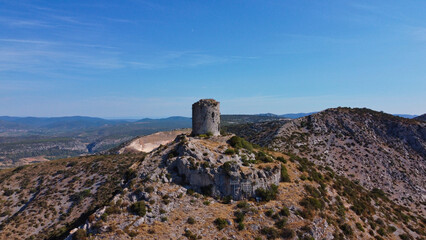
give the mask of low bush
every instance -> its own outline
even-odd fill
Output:
[[[278,230],[272,227],[263,227],[260,231],[263,236],[264,234],[267,238],[268,239],[275,239],[280,237],[280,234]]]
[[[268,201],[276,199],[278,192],[278,186],[274,184],[273,184],[267,189],[259,188],[255,190],[256,195],[262,199],[262,201]]]
[[[135,214],[141,216],[145,216],[146,212],[146,207],[144,202],[143,201],[139,201],[139,202],[134,203],[130,206],[130,210]]]
[[[284,164],[281,164],[281,182],[290,182],[290,178],[286,168]]]
[[[224,153],[227,155],[234,155],[235,153],[236,152],[232,149],[228,148],[229,149],[226,149]]]
[[[191,224],[195,224],[195,219],[193,217],[189,217],[187,220],[187,223],[193,225]]]
[[[214,223],[216,226],[218,230],[222,230],[224,228],[228,225],[228,221],[226,219],[220,218],[216,218],[214,221]]]
[[[234,136],[230,138],[229,143],[232,147],[237,148],[243,148],[248,150],[251,151],[253,150],[253,145],[247,141],[243,138],[236,136]]]
[[[340,228],[344,234],[348,236],[353,234],[353,231],[350,225],[346,223],[345,223],[341,225],[340,224]]]

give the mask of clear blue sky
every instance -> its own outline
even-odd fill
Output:
[[[283,113],[316,111],[339,106],[366,107],[391,113],[420,114],[426,112],[426,0],[397,1],[343,0],[324,1],[306,0],[272,1],[265,0],[217,1],[148,1],[142,0],[120,1],[74,1],[0,0],[0,115],[29,116],[48,116],[81,115],[107,117],[162,117],[174,115],[190,116],[191,104],[201,98],[214,98],[220,101],[222,113]]]

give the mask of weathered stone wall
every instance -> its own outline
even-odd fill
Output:
[[[220,135],[220,103],[212,99],[202,99],[192,105],[192,134],[197,135],[210,133],[216,136]]]

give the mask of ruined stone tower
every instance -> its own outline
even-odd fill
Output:
[[[220,131],[219,127],[220,123],[220,108],[219,110],[220,103],[212,99],[202,99],[192,105],[192,135],[206,134],[210,133],[216,136],[220,135]]]

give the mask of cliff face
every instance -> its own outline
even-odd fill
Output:
[[[426,123],[419,121],[402,118],[366,109],[337,108],[328,110],[282,124],[278,127],[272,128],[268,131],[266,125],[274,123],[256,124],[250,127],[257,129],[263,129],[262,133],[257,135],[247,134],[246,136],[256,143],[281,151],[292,152],[305,157],[317,164],[330,167],[337,172],[357,181],[368,189],[379,188],[389,194],[391,198],[400,203],[413,209],[426,213],[424,203],[426,199]],[[244,135],[244,131],[238,133]]]

